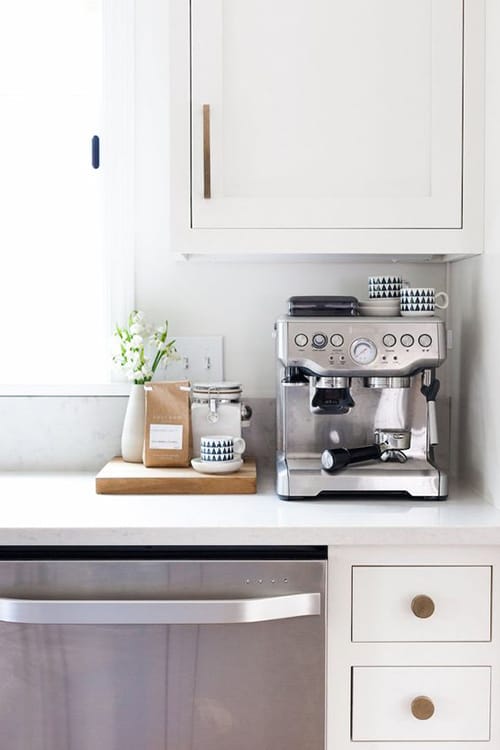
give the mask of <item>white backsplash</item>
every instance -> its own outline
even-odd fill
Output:
[[[127,397],[0,397],[0,471],[89,471],[96,472],[110,459],[120,453],[120,438]],[[246,453],[268,463],[274,462],[276,446],[275,400],[271,398],[244,399],[251,406],[253,414],[250,426],[243,429],[243,436],[247,444]],[[439,466],[446,468],[448,463],[449,430],[449,399],[442,396],[438,402],[439,433],[441,441],[436,453]]]
[[[127,397],[0,397],[0,471],[97,471],[110,459],[120,453],[120,437],[127,401]],[[247,446],[247,454],[259,458],[274,457],[275,445],[275,410],[274,399],[244,399],[254,409],[251,425],[243,431]]]

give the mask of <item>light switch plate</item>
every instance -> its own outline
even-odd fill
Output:
[[[157,380],[189,380],[193,382],[203,382],[220,381],[224,380],[223,355],[223,336],[179,337],[173,336],[176,342],[176,347],[180,360],[169,362],[166,367],[158,370]]]

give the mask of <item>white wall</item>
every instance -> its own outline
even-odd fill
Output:
[[[46,397],[0,397],[0,471],[97,471],[114,456],[120,455],[120,438],[127,401],[127,396],[75,397],[62,396]],[[246,399],[253,411],[253,417],[249,426],[243,429],[248,454],[256,457],[259,461],[272,459],[276,444],[274,399]]]
[[[175,261],[168,243],[169,172],[168,163],[168,4],[162,0],[142,0],[137,5],[137,48],[136,71],[137,109],[136,136],[137,216],[136,303],[154,319],[170,318],[172,332],[177,335],[223,335],[225,339],[225,377],[242,381],[247,396],[270,396],[274,394],[274,350],[271,336],[274,320],[286,311],[286,299],[293,294],[353,294],[362,299],[367,297],[366,280],[368,275],[399,272],[413,284],[445,288],[445,269],[443,265],[416,264],[344,263],[240,263],[200,261]]]
[[[500,508],[500,247],[500,5],[497,0],[487,0],[486,35],[486,114],[485,255],[452,265],[450,289],[453,303],[450,312],[451,324],[454,330],[455,346],[451,362],[452,389],[456,468],[461,477],[470,482]]]

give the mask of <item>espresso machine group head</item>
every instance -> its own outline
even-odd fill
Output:
[[[438,443],[435,403],[439,387],[435,371],[446,359],[446,333],[443,321],[434,317],[300,317],[289,315],[278,319],[276,326],[278,393],[277,493],[284,499],[312,498],[324,495],[348,497],[396,496],[423,499],[444,499],[447,495],[447,477],[436,464],[433,447]]]

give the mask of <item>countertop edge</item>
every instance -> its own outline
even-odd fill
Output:
[[[273,469],[270,465],[259,468],[258,492],[254,495],[146,495],[96,495],[94,487],[94,475],[89,473],[28,473],[8,472],[0,473],[0,546],[180,546],[321,545],[344,546],[380,545],[492,546],[500,545],[500,510],[465,485],[452,485],[449,499],[445,501],[348,500],[314,500],[287,502],[279,499],[274,492]]]

